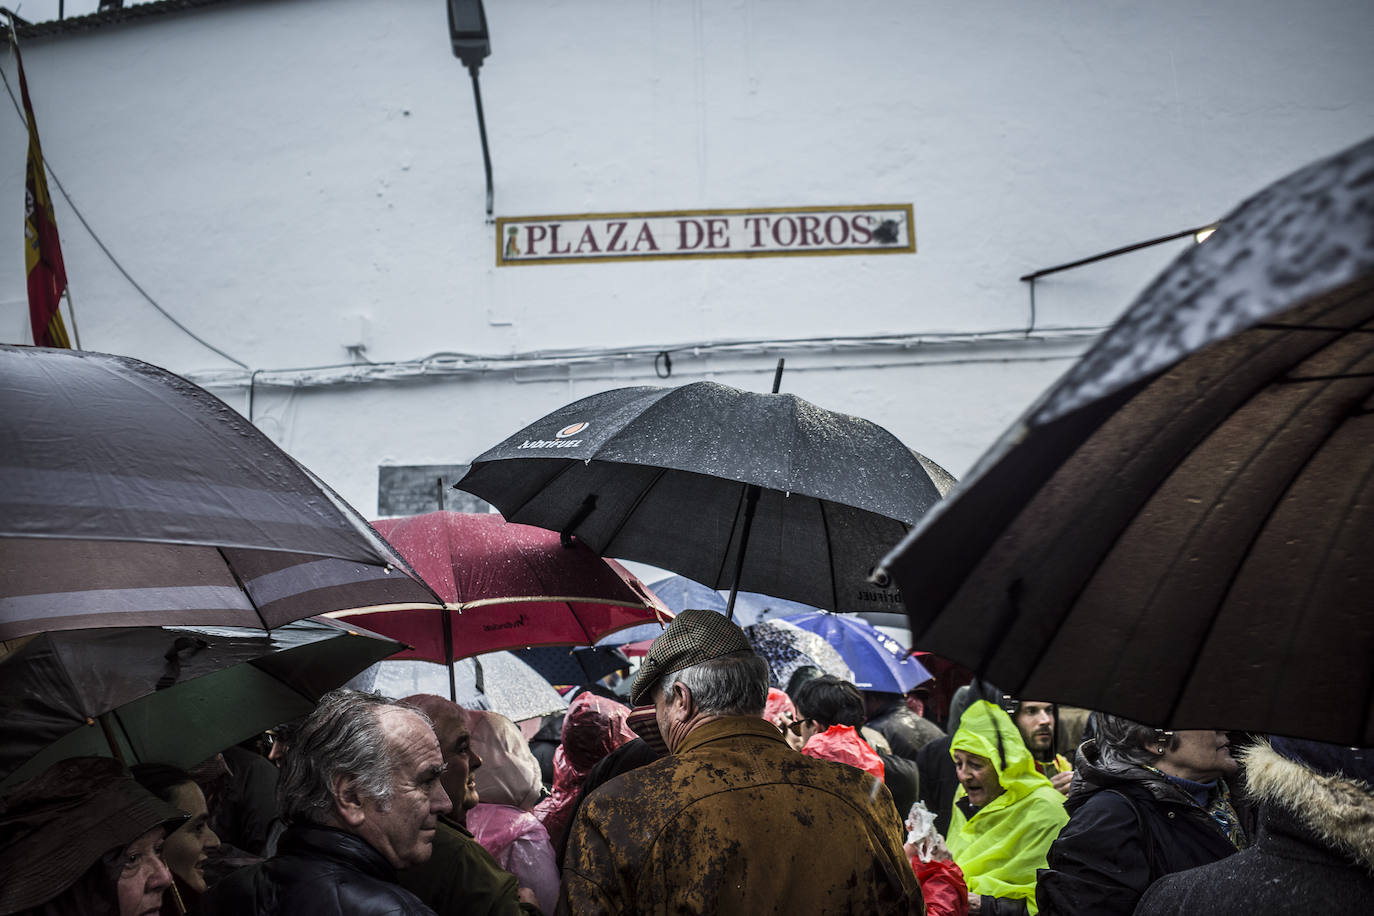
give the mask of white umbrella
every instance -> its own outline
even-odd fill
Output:
[[[493,710],[517,722],[567,710],[568,703],[536,670],[509,652],[502,651],[461,659],[452,665],[457,702],[466,708]],[[448,672],[444,666],[433,662],[405,659],[390,659],[374,664],[350,681],[347,686],[398,698],[419,694],[450,696]]]

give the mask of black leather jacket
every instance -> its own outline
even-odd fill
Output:
[[[383,856],[357,835],[319,825],[292,826],[280,838],[277,854],[261,864],[232,873],[206,893],[195,912],[201,916],[255,916],[307,914],[317,916],[435,916],[432,910],[395,882],[396,872]]]

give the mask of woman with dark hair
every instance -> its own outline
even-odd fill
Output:
[[[1249,844],[1223,778],[1237,772],[1238,765],[1231,755],[1225,731],[1203,730],[1168,732],[1115,716],[1097,714],[1095,736],[1081,744],[1075,763],[1075,776],[1066,805],[1072,817],[1050,849],[1047,868],[1040,873],[1037,895],[1042,914],[1131,914],[1150,883],[1163,876],[1226,858]]]
[[[0,916],[154,916],[159,912],[164,892],[173,879],[162,859],[164,837],[186,820],[185,815],[139,786],[122,765],[110,758],[64,759],[17,789],[0,804]]]
[[[864,723],[864,698],[855,685],[831,675],[823,675],[804,682],[794,698],[798,719],[788,727],[805,741],[800,753],[810,756],[845,763],[866,771],[881,781],[885,775],[884,763],[857,730]]]
[[[199,786],[187,772],[169,765],[151,763],[136,765],[130,769],[138,783],[159,798],[190,816],[189,820],[167,836],[163,849],[163,858],[173,877],[173,885],[165,897],[161,912],[167,916],[179,916],[191,908],[208,887],[204,870],[210,852],[220,846],[220,841],[209,825],[209,814],[205,796]]]

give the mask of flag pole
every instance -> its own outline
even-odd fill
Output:
[[[73,341],[77,350],[83,349],[80,342],[79,335],[72,298],[70,292],[69,284],[64,290],[64,297],[66,301],[68,314],[71,320]]]
[[[9,36],[18,72],[22,105],[27,127],[28,143],[25,184],[24,243],[26,280],[30,315],[34,344],[38,346],[71,348],[61,309],[61,301],[68,285],[54,213],[46,178],[46,171],[18,40],[16,18],[11,11],[5,10],[10,22]],[[68,294],[68,311],[74,315]]]

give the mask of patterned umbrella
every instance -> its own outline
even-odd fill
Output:
[[[745,633],[756,653],[769,663],[771,685],[785,690],[795,670],[811,664],[825,673],[853,683],[855,674],[841,656],[822,636],[802,629],[784,620],[773,619],[744,628]]]

